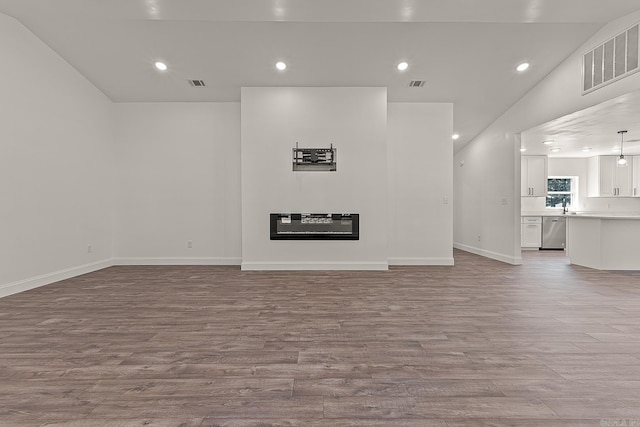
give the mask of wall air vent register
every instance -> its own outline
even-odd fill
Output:
[[[639,63],[640,52],[639,33],[639,24],[636,24],[622,33],[589,51],[583,55],[583,95],[636,72],[640,70]]]

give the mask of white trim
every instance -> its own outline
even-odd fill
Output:
[[[522,265],[523,261],[521,256],[516,257],[498,253],[491,251],[462,244],[458,243],[454,243],[454,248],[496,260],[510,264],[515,265]]]
[[[113,265],[112,259],[109,259],[101,261],[83,265],[62,270],[10,283],[0,286],[0,298],[57,282],[81,275],[89,273],[109,267]]]
[[[389,265],[404,266],[450,266],[454,265],[454,257],[394,257],[388,259]]]
[[[268,270],[372,270],[383,271],[388,270],[388,262],[314,262],[310,261],[308,262],[242,262],[241,269],[245,271]]]
[[[124,257],[120,258],[114,258],[113,265],[123,266],[132,265],[206,265],[213,266],[236,265],[240,265],[241,261],[241,258],[231,257]]]

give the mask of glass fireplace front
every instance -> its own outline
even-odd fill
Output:
[[[270,240],[359,240],[359,214],[297,213],[272,213],[270,216]]]

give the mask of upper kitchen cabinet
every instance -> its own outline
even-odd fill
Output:
[[[521,196],[526,197],[545,197],[547,190],[547,156],[521,156]]]
[[[626,167],[618,167],[617,162],[618,156],[596,156],[588,159],[588,174],[587,178],[588,182],[588,197],[633,197],[633,161],[629,161]]]

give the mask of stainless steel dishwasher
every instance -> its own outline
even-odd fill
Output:
[[[560,216],[545,216],[542,220],[542,245],[541,249],[565,249],[566,243],[566,217]]]

